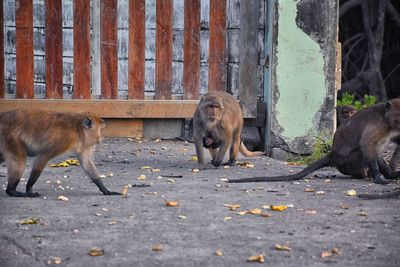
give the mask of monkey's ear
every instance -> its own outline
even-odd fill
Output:
[[[92,121],[90,117],[87,117],[82,121],[82,125],[86,128],[90,129],[92,126]]]
[[[386,102],[385,107],[386,111],[390,109],[392,105],[392,103],[390,102]]]

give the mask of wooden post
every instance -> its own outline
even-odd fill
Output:
[[[106,99],[116,99],[118,96],[117,77],[118,65],[118,38],[117,15],[117,0],[102,0],[101,5],[101,85],[102,97]]]
[[[240,58],[239,81],[239,98],[242,104],[243,111],[246,117],[250,117],[255,118],[257,115],[257,107],[258,65],[258,51],[257,47],[259,12],[259,0],[241,0],[240,5],[240,21],[239,54]]]
[[[130,0],[129,5],[129,43],[128,66],[129,70],[128,77],[128,99],[144,99],[145,73],[145,0]]]
[[[101,58],[100,54],[101,49],[100,46],[101,24],[101,0],[92,0],[92,25],[91,48],[92,57],[91,66],[91,96],[96,97],[101,95],[101,63],[100,65]]]
[[[73,0],[74,8],[74,38],[74,85],[73,98],[78,99],[88,99],[91,97],[90,82],[91,73],[90,58],[91,54],[90,53],[90,1],[84,0]]]
[[[15,0],[16,10],[16,69],[17,73],[16,90],[16,98],[34,98],[34,83],[33,79],[34,69],[33,40],[33,5],[32,0]]]
[[[0,5],[0,27],[1,31],[0,38],[0,80],[0,98],[4,98],[5,96],[4,77],[4,34],[3,15],[3,1]]]
[[[156,55],[155,78],[155,99],[171,99],[172,92],[171,88],[172,80],[172,50],[173,46],[172,37],[172,23],[173,5],[172,0],[164,0],[156,2]]]
[[[63,98],[63,79],[62,50],[63,49],[62,42],[62,5],[61,0],[46,0],[45,4],[46,16],[46,85],[46,98]]]
[[[226,1],[220,0],[210,0],[210,16],[209,51],[209,74],[208,91],[224,91],[226,88]]]
[[[185,0],[184,7],[184,23],[185,21],[184,30],[184,60],[183,75],[184,99],[198,99],[199,95],[200,73],[200,0]]]

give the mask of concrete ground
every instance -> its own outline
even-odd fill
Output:
[[[255,266],[263,263],[247,261],[252,256],[263,255],[264,264],[270,266],[400,266],[400,199],[378,200],[362,200],[347,194],[348,190],[354,190],[358,193],[389,191],[399,186],[395,183],[385,186],[372,184],[370,180],[356,180],[345,177],[332,169],[326,169],[298,182],[227,184],[224,179],[289,173],[303,168],[265,157],[255,158],[239,158],[240,162],[249,161],[248,165],[214,169],[209,163],[205,171],[193,172],[197,165],[192,159],[195,153],[193,144],[180,141],[153,141],[122,139],[106,139],[95,151],[95,161],[101,173],[105,174],[104,183],[110,190],[123,191],[124,186],[131,185],[126,196],[103,196],[77,166],[63,167],[47,167],[34,187],[34,191],[43,194],[40,198],[11,198],[6,195],[5,165],[0,165],[0,183],[2,187],[0,194],[0,266]],[[282,211],[271,210],[271,205],[279,205],[286,209]],[[72,156],[65,155],[50,162],[56,163]],[[22,224],[29,219],[39,219],[33,224]],[[25,179],[17,188],[24,191]],[[136,187],[143,184],[149,185],[145,187]]]

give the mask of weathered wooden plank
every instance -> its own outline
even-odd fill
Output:
[[[0,98],[4,98],[5,94],[4,73],[4,35],[3,20],[4,22],[3,13],[3,3],[1,3],[0,6],[0,27],[1,31],[0,38]]]
[[[131,0],[129,4],[129,46],[128,63],[129,67],[128,78],[128,99],[144,99],[145,73],[145,0]]]
[[[257,45],[258,33],[259,4],[259,0],[241,0],[240,5],[240,38],[239,45],[240,53],[239,80],[239,98],[242,104],[244,114],[250,117],[257,117],[257,94],[258,78],[257,80],[258,72],[258,49]]]
[[[172,23],[173,5],[172,0],[165,0],[161,1],[157,1],[156,4],[156,55],[155,84],[155,99],[171,99],[172,93],[171,87],[172,75],[172,51],[173,47],[172,34]]]
[[[100,37],[101,33],[101,0],[92,0],[92,23],[91,46],[91,51],[92,55],[91,66],[91,78],[92,76],[91,85],[91,89],[92,87],[91,93],[92,97],[99,97],[101,94],[101,55]]]
[[[16,60],[16,70],[17,74],[16,89],[16,98],[34,98],[34,65],[33,42],[33,4],[32,0],[18,0],[15,2],[16,8],[16,53],[17,51]]]
[[[103,99],[99,100],[89,99],[91,100],[77,99],[65,99],[61,100],[55,99],[35,99],[34,101],[26,99],[0,99],[0,112],[16,108],[37,109],[35,108],[64,112],[92,112],[104,118],[191,118],[197,106],[198,102],[197,100],[107,100]]]
[[[105,119],[106,126],[102,131],[102,133],[104,137],[129,137],[142,138],[143,136],[143,124],[144,124],[142,119]]]
[[[90,59],[90,1],[82,0],[76,0],[73,2],[74,8],[74,34],[74,85],[73,98],[78,99],[87,99],[91,98],[90,83],[91,72]]]
[[[183,94],[185,99],[198,99],[199,95],[200,75],[200,0],[185,0],[184,8],[184,19],[185,23],[184,28],[184,52],[183,83],[184,90]]]
[[[46,0],[45,4],[46,30],[46,98],[63,98],[63,81],[62,42],[62,0]]]
[[[209,49],[209,74],[208,91],[222,91],[226,89],[226,21],[226,1],[218,0],[210,0],[210,26]]]
[[[102,0],[101,3],[101,84],[102,98],[109,99],[116,99],[118,96],[117,78],[118,64],[118,39],[117,16],[117,0]]]

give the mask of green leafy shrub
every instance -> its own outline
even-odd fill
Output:
[[[355,110],[360,110],[364,108],[366,108],[375,104],[376,104],[377,100],[378,99],[374,96],[370,95],[364,95],[363,99],[359,100],[356,100],[354,95],[348,93],[344,93],[341,99],[338,99],[337,104],[337,106],[341,106],[352,105],[357,109]]]

